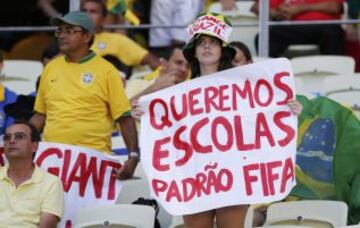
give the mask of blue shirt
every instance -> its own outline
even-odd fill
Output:
[[[6,128],[14,122],[13,118],[12,117],[8,117],[4,111],[4,106],[8,104],[13,103],[16,101],[18,95],[14,92],[10,90],[5,87],[4,92],[4,100],[0,101],[0,135],[3,135],[5,132]]]

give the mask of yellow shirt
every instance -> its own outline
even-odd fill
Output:
[[[130,98],[138,94],[148,87],[153,84],[156,79],[160,76],[160,72],[162,69],[162,67],[160,66],[153,71],[140,78],[133,79],[128,81],[125,89],[126,93],[126,95]],[[189,80],[191,76],[191,72],[189,71],[187,76],[185,80]]]
[[[130,98],[138,94],[144,90],[151,85],[152,85],[156,78],[159,77],[161,67],[158,67],[157,69],[148,74],[141,78],[139,78],[133,79],[128,81],[125,89],[126,93],[126,95]]]
[[[121,34],[105,32],[100,32],[102,33],[96,34],[95,38],[94,43],[91,48],[94,52],[102,56],[110,55],[115,57],[123,63],[130,66],[140,65],[144,57],[147,55],[148,51],[129,38]]]
[[[4,85],[0,83],[0,102],[4,101],[5,99],[5,89]]]
[[[90,54],[77,63],[68,62],[64,56],[59,57],[49,63],[45,68],[43,72],[35,104],[35,111],[46,115],[46,121],[44,131],[44,141],[83,146],[105,152],[110,154],[111,148],[111,134],[113,127],[114,120],[124,115],[129,115],[130,111],[130,104],[125,94],[123,85],[120,74],[109,62],[91,52]]]
[[[20,228],[27,227],[25,228],[39,227],[40,217],[43,212],[50,213],[57,216],[61,219],[63,212],[63,194],[62,185],[59,179],[55,176],[46,172],[35,166],[35,168],[31,179],[23,183],[16,188],[14,182],[7,176],[8,167],[0,167],[0,228]]]

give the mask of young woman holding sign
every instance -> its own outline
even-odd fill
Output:
[[[232,61],[236,54],[236,50],[231,46],[227,42],[229,36],[231,31],[231,26],[227,19],[223,16],[218,14],[202,14],[188,27],[189,36],[189,40],[183,49],[183,53],[191,68],[192,73],[191,78],[199,77],[215,73],[224,70],[229,69],[233,67]],[[244,222],[248,207],[248,205],[234,205],[225,207],[218,208],[193,214],[183,215],[186,227],[193,228],[213,228],[215,219],[218,228],[235,228],[244,227]],[[302,108],[298,102],[291,101],[289,105],[295,114],[299,114]],[[134,104],[132,114],[136,119],[140,119],[142,112],[137,103]]]
[[[226,36],[229,36],[231,29],[231,24],[224,16],[216,14],[208,14],[206,15],[200,15],[188,28],[190,40],[189,40],[183,49],[183,53],[190,65],[193,78],[199,77],[225,70],[233,67],[232,62],[236,54],[236,50],[232,46],[228,45]],[[236,228],[243,227],[248,205],[235,205],[202,212],[183,216],[186,227],[209,228],[214,226],[214,218],[216,218],[216,225],[220,228]],[[210,27],[208,26],[211,22],[215,22],[216,26]],[[218,32],[218,28],[222,28],[222,32]]]
[[[189,26],[188,30],[190,39],[189,40],[183,49],[183,54],[191,66],[192,78],[200,77],[233,67],[233,60],[236,54],[236,49],[229,45],[227,42],[231,29],[231,25],[227,19],[223,15],[215,14],[209,14],[205,15],[201,15]],[[235,206],[230,206],[188,215],[184,215],[184,220],[186,227],[207,228],[212,228],[214,225],[214,218],[216,218],[216,225],[220,228],[235,228],[244,227],[244,222],[248,207],[248,205],[233,205]],[[295,101],[288,102],[294,114],[299,115],[302,108],[301,104]],[[218,25],[211,27],[211,23]]]

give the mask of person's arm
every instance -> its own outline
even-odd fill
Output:
[[[159,76],[152,85],[149,86],[145,89],[139,93],[132,97],[131,97],[130,101],[137,100],[142,96],[152,93],[165,88],[169,87],[178,83],[177,80],[176,72],[175,71],[171,71],[169,72]]]
[[[123,180],[128,179],[132,177],[135,171],[137,164],[139,161],[140,155],[138,149],[138,141],[136,128],[135,121],[131,116],[121,116],[116,122],[120,125],[121,133],[123,137],[126,147],[129,153],[129,157],[128,159],[123,165],[120,169],[114,171],[116,172],[117,178]],[[138,157],[133,156],[135,152],[136,154],[137,152]]]
[[[52,181],[47,176],[47,182],[51,182],[50,186],[49,184],[43,186],[44,190],[43,194],[43,198],[41,202],[41,211],[39,227],[42,228],[56,228],[63,215],[64,209],[64,194],[62,186],[60,179],[54,176],[51,176]]]
[[[144,57],[141,62],[142,65],[149,65],[151,69],[155,70],[160,64],[160,60],[154,55],[149,52],[144,56]]]
[[[275,20],[284,20],[285,18],[278,10],[274,9],[270,9],[270,13],[269,15],[270,19]],[[251,6],[250,11],[254,13],[258,16],[259,16],[259,4],[257,1]]]
[[[297,116],[300,116],[303,108],[302,104],[299,101],[295,100],[290,100],[287,104],[290,108],[292,113]]]
[[[323,2],[311,4],[301,4],[300,7],[302,11],[302,12],[313,11],[319,11],[331,14],[341,14],[342,12],[342,5],[337,2],[338,1],[332,0],[334,1]]]
[[[28,121],[32,124],[41,132],[42,132],[45,125],[46,117],[46,115],[39,113],[36,112],[31,118],[31,119]]]
[[[334,1],[331,1],[316,3],[309,4],[305,3],[297,5],[293,5],[285,4],[279,7],[280,11],[284,13],[290,19],[296,15],[307,12],[312,11],[317,11],[326,13],[331,14],[340,15],[342,12],[342,5],[337,2],[338,1],[332,0]]]
[[[229,11],[237,8],[236,5],[235,0],[219,0],[220,4],[222,5],[222,9],[225,11]]]
[[[110,13],[108,11],[108,13],[105,19],[105,25],[112,25],[116,24],[123,25],[125,24],[125,20],[124,17],[121,16],[116,14]],[[127,33],[126,29],[115,29],[115,32],[125,35],[127,35]]]
[[[46,15],[50,18],[54,18],[62,15],[54,8],[54,7],[51,2],[51,0],[38,0],[38,5]]]
[[[39,227],[42,228],[56,228],[60,220],[59,217],[53,214],[45,212],[43,212],[40,217],[40,223]]]

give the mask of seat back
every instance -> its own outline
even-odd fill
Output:
[[[116,201],[116,204],[128,204],[132,203],[140,197],[151,199],[149,186],[145,178],[140,178],[142,179],[137,178],[139,179],[132,179],[124,181],[123,182],[123,187]],[[171,221],[171,216],[160,204],[159,206],[159,213],[157,217],[161,225],[161,227],[167,227],[170,225]],[[145,174],[142,168],[142,164],[138,164],[136,173],[134,174],[140,176],[145,176]]]
[[[2,74],[9,77],[19,77],[30,80],[35,80],[36,82],[37,77],[42,74],[43,67],[42,63],[40,61],[28,60],[5,60],[4,63],[4,67],[2,71]]]
[[[337,90],[326,93],[325,96],[346,106],[350,107],[359,118],[360,118],[360,88],[354,89],[350,88],[350,89]]]
[[[186,227],[184,223],[183,217],[181,216],[173,216],[172,222],[169,228],[184,228]],[[252,208],[250,207],[249,206],[245,219],[244,224],[244,228],[251,228],[252,226],[253,216],[254,212]],[[216,226],[217,225],[213,226],[216,227]]]
[[[12,49],[10,54],[12,59],[22,59],[37,60],[41,60],[41,58],[42,54],[46,47],[47,47],[54,42],[54,37],[45,33],[39,33],[32,35],[21,40],[17,43],[16,43]]]
[[[360,75],[358,74],[354,74],[356,75],[340,75],[340,77],[327,77],[324,82],[324,94],[334,91],[340,90],[359,89],[360,89]]]
[[[360,75],[350,75],[352,76],[335,77],[331,77],[327,78],[324,82],[324,96],[325,96],[342,104],[350,107],[354,110],[356,115],[360,117]]]
[[[169,228],[185,228],[185,226],[184,221],[182,216],[173,216],[172,221],[172,222]]]
[[[0,81],[7,87],[15,92],[19,94],[28,94],[35,91],[36,83],[37,79],[41,74],[43,69],[43,65],[40,61],[26,60],[4,60],[4,67],[2,71],[3,76]]]
[[[143,205],[122,204],[120,205],[112,205],[82,208],[76,213],[74,221],[74,228],[116,227],[119,228],[153,228],[154,226],[155,211],[152,207]]]
[[[14,80],[9,80],[1,81],[1,82],[4,86],[17,93],[18,94],[22,94],[27,95],[35,91],[36,83],[32,81],[25,80],[19,79],[21,80],[18,79]]]
[[[148,184],[146,180],[144,179],[130,179],[122,182],[123,186],[119,196],[118,197],[116,201],[116,204],[129,204],[133,202],[139,198],[140,197],[146,198],[150,198],[150,192]]]
[[[302,81],[302,87],[299,93],[308,97],[313,98],[317,96],[324,95],[325,87],[325,82],[328,78],[341,77],[352,75],[355,73],[355,62],[352,57],[342,56],[312,56],[300,57],[294,58],[290,60],[293,70],[294,75]]]
[[[283,202],[279,203],[275,203],[269,206],[267,213],[267,217],[265,225],[298,225],[316,227],[337,227],[342,226],[347,224],[347,215],[348,209],[347,205],[343,202],[338,201],[316,200],[301,200],[303,201]]]
[[[355,73],[355,62],[353,58],[348,56],[323,55],[322,55],[314,56],[297,57],[290,60],[293,70],[295,76],[300,76],[307,75],[311,74],[315,76],[320,75],[336,75],[340,74],[345,75],[351,75]]]
[[[346,76],[340,75],[313,75],[309,74],[311,75],[304,75],[296,77],[295,78],[297,93],[303,95],[304,95],[311,99],[312,98],[324,95],[326,89],[325,85],[325,81],[329,78],[338,78],[344,80]]]
[[[287,58],[293,58],[303,56],[319,55],[320,53],[320,51],[318,45],[314,44],[293,44],[288,47],[284,54]]]

